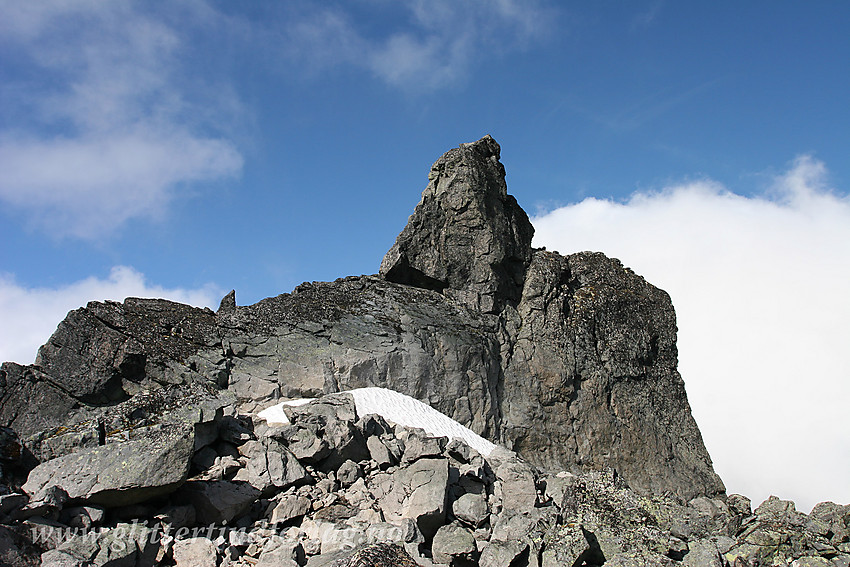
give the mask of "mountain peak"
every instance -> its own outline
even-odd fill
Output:
[[[534,230],[526,214],[507,191],[504,167],[499,160],[501,146],[488,134],[479,140],[449,150],[434,163],[429,174],[429,182],[412,216],[381,264],[380,274],[389,281],[440,291],[468,306],[485,313],[497,313],[506,302],[514,303],[519,300],[523,279],[531,257],[531,242]]]

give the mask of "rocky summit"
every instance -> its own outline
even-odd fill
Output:
[[[498,144],[489,136],[448,151],[432,166],[422,198],[375,275],[301,284],[292,292],[241,307],[231,291],[215,312],[162,300],[128,299],[122,303],[96,301],[69,313],[29,367],[5,362],[0,370],[0,565],[90,566],[411,566],[708,565],[850,565],[850,507],[823,502],[806,517],[787,501],[772,498],[753,510],[745,497],[725,494],[691,414],[677,362],[675,316],[669,296],[618,262],[599,253],[560,254],[532,247],[533,226],[507,188]],[[377,406],[373,413],[359,412],[353,392],[379,387],[419,400],[499,447],[481,455],[463,439],[427,430],[427,422],[395,423]],[[264,419],[280,401],[285,420]]]

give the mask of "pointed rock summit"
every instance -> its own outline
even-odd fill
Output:
[[[475,142],[462,144],[446,153],[434,163],[429,174],[429,183],[406,226],[384,258],[379,273],[389,281],[438,291],[484,313],[498,313],[505,302],[515,303],[520,299],[525,273],[531,259],[531,242],[534,230],[526,214],[507,191],[504,168],[500,161],[500,145],[488,135]]]

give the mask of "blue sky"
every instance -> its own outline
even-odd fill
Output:
[[[816,495],[795,479],[774,478],[775,491],[810,505],[813,498],[850,501],[850,442],[847,427],[822,416],[847,406],[850,369],[834,352],[817,353],[824,365],[810,375],[812,354],[798,353],[804,378],[763,365],[796,350],[773,341],[725,359],[713,339],[744,328],[739,344],[751,344],[757,321],[783,336],[805,335],[821,345],[849,339],[844,330],[811,314],[849,312],[846,290],[850,125],[850,4],[842,2],[478,2],[364,0],[348,2],[96,2],[91,0],[24,2],[1,0],[0,38],[0,308],[7,330],[0,337],[0,358],[28,362],[67,310],[91,300],[138,295],[164,296],[212,307],[232,287],[241,305],[290,290],[301,282],[375,271],[420,197],[430,164],[449,148],[491,133],[500,143],[510,191],[535,219],[538,243],[565,253],[587,248],[607,251],[670,292],[679,313],[683,373],[708,446],[731,490],[760,491],[754,464],[737,465],[748,445],[731,442],[743,429],[764,442],[763,470],[789,467],[765,464],[787,446],[790,433],[771,434],[771,414],[798,425],[799,445],[827,430],[823,459],[794,453],[786,460],[835,472],[815,483],[834,492]],[[735,281],[762,310],[736,321],[711,319],[725,283]],[[811,382],[812,404],[798,408],[788,390]],[[806,306],[799,289],[783,285],[815,286],[826,305]],[[728,289],[723,304],[736,306],[741,294]],[[742,411],[751,416],[747,430],[735,417]],[[786,328],[766,315],[779,311]],[[825,399],[837,405],[818,412]],[[716,398],[721,383],[729,398]]]

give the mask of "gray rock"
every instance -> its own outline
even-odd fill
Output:
[[[291,422],[297,424],[305,422],[310,423],[317,417],[324,423],[336,421],[353,422],[357,420],[356,409],[353,397],[349,394],[336,394],[325,396],[317,400],[301,406],[295,406],[288,408]]]
[[[469,463],[473,456],[473,451],[468,444],[458,439],[452,439],[448,444],[445,450],[446,454],[458,461],[462,463]]]
[[[440,564],[451,564],[454,559],[458,558],[462,560],[472,560],[473,554],[477,551],[475,539],[472,532],[467,528],[457,524],[449,524],[440,527],[434,536],[432,544],[432,554],[434,562]]]
[[[446,515],[446,503],[448,484],[448,462],[444,459],[433,459],[423,458],[400,470],[394,475],[384,475],[385,484],[376,486],[375,495],[379,505],[388,522],[399,523],[406,518],[414,520],[422,533],[428,538],[432,537],[444,522]]]
[[[447,438],[443,437],[432,437],[414,432],[405,439],[404,444],[405,447],[402,460],[408,463],[424,457],[438,457],[442,455],[447,443]]]
[[[11,567],[34,567],[39,565],[41,549],[36,548],[33,543],[12,527],[0,525],[0,565],[7,565]]]
[[[545,549],[542,554],[542,567],[558,567],[564,565],[590,565],[603,564],[605,560],[601,553],[593,535],[585,530],[581,525],[569,524],[547,534]]]
[[[29,498],[26,494],[16,493],[8,494],[0,495],[0,519],[24,507],[29,502]]]
[[[241,482],[246,482],[261,492],[268,494],[278,489],[307,484],[311,479],[305,468],[285,446],[271,438],[265,438],[260,441],[249,441],[239,449],[248,459],[245,467],[237,472],[233,480]]]
[[[370,455],[365,439],[352,421],[333,420],[326,423],[324,430],[324,437],[331,449],[329,456],[319,465],[324,471],[337,470],[344,462],[349,461],[357,462],[369,459]]]
[[[725,563],[715,543],[708,540],[697,540],[688,543],[688,552],[684,557],[682,563],[683,567],[724,567]]]
[[[384,470],[392,465],[396,464],[397,460],[383,441],[377,436],[367,437],[366,443],[371,459],[376,462],[380,469]]]
[[[63,566],[74,567],[152,567],[156,564],[159,548],[158,540],[153,531],[141,524],[119,524],[111,529],[90,535],[76,535],[66,539],[56,548],[43,554],[40,563],[45,567]]]
[[[559,517],[558,511],[553,507],[546,508],[535,508],[519,513],[512,513],[508,512],[499,516],[493,527],[489,543],[482,550],[481,561],[484,565],[485,552],[488,557],[503,557],[513,551],[536,561],[541,556],[544,546],[545,535],[557,525]],[[555,547],[559,546],[556,540],[550,540],[549,545]],[[496,544],[496,549],[488,552],[488,547]],[[508,546],[500,545],[499,542],[508,543]]]
[[[362,472],[359,465],[353,461],[347,460],[341,464],[336,474],[338,481],[343,488],[348,488],[362,476]]]
[[[727,497],[727,505],[733,513],[744,516],[748,516],[752,515],[751,499],[738,494],[732,494]]]
[[[102,522],[105,516],[105,511],[102,507],[84,506],[76,507],[63,509],[60,518],[61,522],[73,528],[89,528]]]
[[[466,493],[462,495],[452,503],[452,511],[455,517],[473,528],[478,528],[486,522],[489,517],[489,510],[485,494]]]
[[[504,301],[518,301],[530,256],[533,228],[525,213],[507,192],[504,168],[500,162],[500,147],[489,135],[480,140],[449,151],[434,163],[429,174],[429,184],[408,223],[382,262],[380,273],[389,281],[437,290],[457,299],[474,309],[486,313],[498,313]]]
[[[807,556],[805,557],[801,557],[795,560],[791,563],[791,567],[831,567],[834,565],[831,561],[819,556]]]
[[[218,456],[217,452],[212,448],[207,446],[195,453],[192,459],[192,463],[197,470],[204,471],[212,467],[215,463],[215,461]]]
[[[104,404],[123,400],[139,389],[136,384],[161,377],[169,371],[171,361],[186,360],[202,345],[212,346],[216,343],[215,320],[211,311],[162,300],[129,299],[123,303],[90,303],[86,308],[72,311],[60,325],[49,341],[39,349],[35,365],[47,369],[53,381],[64,391],[71,392],[81,401]]]
[[[194,537],[186,539],[174,541],[172,548],[172,554],[176,567],[217,567],[218,563],[218,551],[213,542],[206,538],[202,537]]]
[[[247,512],[251,506],[260,496],[260,491],[248,484],[223,481],[189,481],[181,490],[181,497],[185,498],[196,510],[198,518],[204,523],[215,524],[229,522]]]
[[[502,484],[502,507],[513,512],[525,512],[535,507],[538,500],[534,471],[526,464],[516,459],[505,463],[498,467],[496,471],[496,476]]]
[[[761,520],[774,523],[785,524],[793,522],[796,523],[802,523],[802,515],[796,509],[794,502],[786,500],[782,500],[775,496],[771,496],[761,504],[753,513]]]
[[[11,472],[21,464],[21,460],[23,453],[23,447],[17,433],[12,429],[8,427],[0,427],[0,482],[7,480]]]
[[[289,522],[304,516],[311,508],[311,500],[305,497],[294,495],[287,495],[282,497],[272,510],[270,520],[273,524]]]
[[[842,506],[831,502],[823,502],[814,506],[808,517],[808,521],[806,524],[806,530],[828,539],[835,545],[839,545],[843,542],[850,542],[850,505],[846,506]]]
[[[168,527],[171,531],[175,531],[185,527],[191,526],[196,523],[196,512],[193,506],[189,505],[176,505],[174,506],[168,506],[158,512],[154,518]]]
[[[172,492],[186,480],[193,449],[192,432],[174,426],[151,432],[145,439],[123,443],[116,443],[77,452],[41,464],[32,471],[22,488],[36,502],[52,487],[58,487],[64,490],[69,498],[112,507],[130,505]]]
[[[546,475],[544,479],[545,485],[545,496],[552,501],[555,505],[560,506],[563,502],[564,497],[569,488],[573,483],[575,477],[568,473],[561,473],[557,475]]]
[[[482,550],[479,561],[480,567],[501,567],[513,565],[527,565],[529,556],[529,544],[525,541],[510,541],[494,540],[486,544]]]
[[[322,461],[330,454],[331,450],[327,442],[319,435],[317,426],[299,425],[301,426],[286,426],[277,431],[273,431],[272,437],[282,440],[293,455],[301,462],[316,464]]]
[[[377,436],[381,436],[392,433],[392,429],[381,415],[375,414],[371,414],[360,417],[356,425],[365,437]]]
[[[669,296],[614,260],[597,253],[581,253],[563,257],[551,252],[535,251],[528,269],[522,297],[515,311],[506,310],[505,355],[501,406],[503,443],[535,465],[552,470],[582,471],[615,468],[633,488],[648,493],[671,492],[686,500],[698,495],[722,494],[724,486],[715,473],[686,399],[683,381],[676,370],[677,357],[675,316]]]
[[[366,529],[366,535],[368,543],[405,543],[422,541],[421,534],[413,521],[399,525],[393,524],[386,522],[381,522],[370,524]]]

